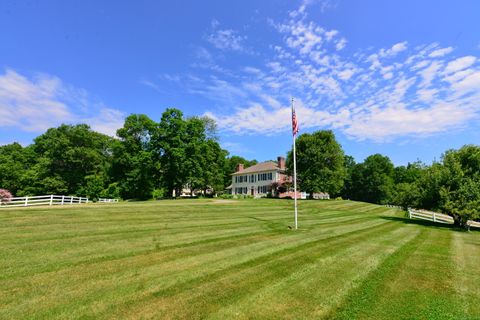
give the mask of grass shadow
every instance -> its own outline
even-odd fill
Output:
[[[420,225],[422,226],[439,228],[446,229],[455,229],[453,225],[454,224],[450,224],[436,223],[431,221],[419,219],[411,219],[406,217],[390,216],[382,216],[381,218],[385,220],[393,221],[402,222],[406,224]]]
[[[447,224],[430,221],[426,220],[418,219],[411,219],[406,217],[390,216],[381,216],[380,218],[385,220],[401,222],[407,224],[416,225],[420,225],[426,227],[432,227],[438,229],[448,229],[461,232],[465,232],[466,230],[456,227],[452,224]],[[479,231],[473,228],[469,230],[471,231],[469,232],[477,232]]]

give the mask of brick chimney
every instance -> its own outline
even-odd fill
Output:
[[[285,158],[280,156],[277,158],[278,162],[278,166],[280,170],[285,170]]]
[[[237,164],[236,168],[236,172],[238,172],[244,170],[244,164],[240,163],[238,164]]]

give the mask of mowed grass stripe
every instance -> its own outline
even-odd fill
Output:
[[[115,274],[117,279],[119,278],[117,272],[120,270],[113,270],[109,269],[104,265],[105,266],[100,266],[95,270],[110,270],[112,274]],[[48,288],[48,284],[44,283],[36,283],[36,285],[34,286],[40,287],[44,287]],[[101,280],[101,290],[105,291],[108,286],[105,286],[105,282]],[[79,300],[75,297],[69,296],[67,294],[68,300],[77,301]],[[61,299],[65,297],[65,293],[61,296],[56,298],[57,299],[51,299],[54,301],[58,301],[58,299],[63,300]],[[31,304],[24,306],[21,307],[23,308],[27,308],[27,309],[33,305]],[[251,250],[244,251],[245,257],[248,257],[247,253]],[[69,284],[73,287],[78,288],[78,285],[73,284]],[[59,290],[58,293],[61,294],[65,290]],[[80,283],[84,283],[84,279],[80,279]],[[137,285],[133,289],[134,291],[138,289]],[[36,294],[39,296],[43,296],[37,292]],[[79,289],[76,289],[79,290],[81,294],[83,292]],[[112,264],[112,266],[118,265],[116,264]],[[231,260],[235,262],[235,259]],[[126,266],[126,269],[128,269],[128,266]],[[115,283],[112,285],[115,286]],[[161,266],[162,270],[163,266]],[[49,278],[51,277],[47,277],[47,279]],[[75,272],[72,273],[75,274]]]
[[[71,244],[61,241],[51,247],[57,252],[51,255],[51,260],[57,266],[60,258],[63,262],[63,267],[69,266],[68,260],[70,256],[77,257],[84,257],[89,251],[96,256],[89,258],[92,259],[102,253],[103,242],[96,242],[96,239],[90,239],[87,243],[80,241],[75,241],[73,238],[74,243],[74,247],[78,247],[81,250],[74,250],[70,249],[67,254],[61,249]],[[163,247],[174,241],[181,244],[185,237],[190,242],[194,241],[199,238],[202,239],[207,238],[211,235],[219,236],[219,234],[223,235],[243,233],[246,231],[256,230],[266,225],[252,223],[252,227],[246,228],[236,228],[225,230],[212,229],[209,233],[202,233],[198,232],[193,238],[190,233],[156,235],[152,237],[156,239],[155,246]],[[150,247],[151,243],[148,232],[144,234],[139,235],[127,233],[122,239],[123,241],[130,240],[134,238],[138,238],[143,241],[138,242],[137,247],[132,247],[134,243],[130,241],[127,247],[122,241],[117,246],[120,251],[141,249],[146,245]],[[39,256],[39,260],[45,262],[42,258],[45,254],[43,247],[30,244],[26,250],[29,255],[37,253]],[[39,271],[52,271],[52,269],[46,269],[38,265],[34,267]],[[111,243],[107,242],[108,250],[112,251]],[[349,224],[358,224],[359,221],[351,220]],[[96,246],[86,246],[90,242],[95,242]],[[12,274],[5,273],[3,277],[8,277]],[[15,267],[14,272],[18,273],[20,271]],[[263,217],[256,220],[262,222]],[[324,231],[329,229],[323,228],[320,230]],[[18,253],[12,250],[13,255]],[[271,229],[267,225],[267,231]],[[336,226],[333,222],[331,225]],[[170,243],[168,239],[172,239]],[[343,225],[349,225],[347,223]]]
[[[386,258],[405,243],[417,235],[420,231],[407,227],[402,227],[391,232],[385,233],[379,233],[365,241],[360,241],[319,259],[309,265],[302,266],[290,275],[266,286],[232,304],[223,307],[217,312],[208,316],[208,318],[219,319],[235,318],[246,319],[283,319],[287,318],[296,319],[300,313],[305,318],[318,318],[326,315],[336,305],[357,285]],[[239,310],[248,310],[239,316]]]
[[[245,257],[251,257],[247,254],[253,250],[253,252],[258,252],[257,248],[247,248],[244,253],[245,253]],[[94,270],[101,270],[108,269],[108,266],[104,265],[100,266],[96,266],[94,265],[92,266]],[[272,245],[268,245],[267,243],[267,247],[272,248],[270,249],[274,250],[278,249],[278,246]],[[120,261],[116,261],[111,265],[122,265]],[[306,241],[309,239],[307,238],[301,237],[301,241]],[[287,245],[294,245],[294,243],[288,243],[291,241],[287,241]],[[339,226],[338,229],[347,228],[344,226]],[[46,275],[47,278],[50,278],[54,275]],[[316,235],[312,235],[312,237],[316,239]],[[290,233],[291,235],[300,236],[302,235],[297,235]],[[148,258],[147,261],[151,261],[151,258]],[[85,266],[80,267],[85,269]],[[139,258],[134,256],[133,256],[133,258]],[[90,278],[91,274],[87,276]],[[357,228],[362,226],[358,225]],[[236,250],[239,251],[238,247]],[[72,273],[77,273],[73,270],[74,272]],[[230,261],[234,261],[236,260],[232,260]]]
[[[403,214],[397,209],[350,201],[300,201],[300,231],[291,231],[286,227],[293,224],[293,201],[269,200],[263,199],[220,203],[215,200],[195,200],[116,204],[112,205],[0,211],[0,244],[3,250],[0,254],[0,318],[16,319],[43,318],[73,319],[86,318],[276,318],[275,310],[279,311],[278,318],[320,318],[340,314],[344,302],[368,282],[374,283],[376,298],[371,311],[360,310],[356,315],[384,319],[403,307],[397,304],[383,313],[382,307],[387,299],[398,299],[412,305],[406,314],[439,316],[430,312],[436,306],[437,288],[427,284],[418,306],[403,294],[413,289],[404,273],[382,277],[383,282],[375,284],[378,275],[391,258],[407,247],[410,240],[423,234],[422,230],[452,232],[447,228],[426,227],[400,218]],[[444,238],[436,247],[433,240],[440,235],[427,235],[425,241],[428,245],[406,253],[404,259],[389,270],[403,270],[404,266],[416,265],[414,273],[421,283],[432,284],[435,278],[421,274],[427,262],[432,269],[453,268],[452,276],[459,282],[466,281],[460,270],[471,270],[469,276],[480,278],[474,259],[464,252],[478,252],[478,234],[468,238]],[[446,304],[456,316],[464,316],[468,310],[471,319],[477,317],[475,286],[462,291],[456,282],[442,280],[440,286],[447,286],[449,295]],[[455,298],[463,303],[449,305]]]
[[[377,270],[373,271],[369,278],[345,300],[342,307],[331,314],[328,318],[337,319],[370,319],[374,317],[378,319],[458,319],[463,318],[459,305],[454,297],[452,263],[450,259],[450,249],[452,231],[448,230],[439,230],[431,228],[425,228],[419,236],[410,241],[394,254],[387,259]]]
[[[348,245],[359,242],[376,234],[391,231],[402,226],[394,224],[384,223],[375,227],[353,231],[348,234],[333,237],[318,241],[313,241],[256,258],[199,278],[154,292],[143,299],[135,302],[137,307],[127,306],[126,314],[121,313],[120,317],[127,315],[135,317],[135,313],[148,317],[148,311],[156,310],[161,312],[161,317],[200,318],[218,310],[224,304],[233,303],[242,297],[276,281],[295,271],[298,267],[306,265],[323,256],[327,256],[332,254]],[[181,307],[172,311],[168,307],[174,301],[181,302]],[[208,303],[203,297],[208,297]]]
[[[65,257],[53,259],[51,264],[47,266],[24,266],[25,273],[20,269],[11,269],[16,274],[12,275],[7,272],[3,275],[5,277],[14,278],[22,276],[34,267],[37,273],[44,272],[49,272],[77,265],[84,266],[88,264],[94,264],[101,261],[116,260],[133,257],[154,252],[161,250],[163,251],[187,246],[190,247],[195,245],[209,242],[208,238],[201,237],[202,241],[198,242],[178,243],[174,245],[164,246],[157,243],[153,246],[152,242],[147,237],[146,244],[150,248],[142,251],[133,251],[125,252],[126,248],[121,246],[122,253],[116,256],[112,255],[107,256],[101,255],[99,259],[94,257],[89,259],[86,261],[70,260]],[[302,235],[297,235],[290,233],[285,229],[275,231],[274,233],[286,233],[290,237],[300,237],[302,241],[308,241],[311,237],[317,239],[321,239],[329,236],[333,234],[341,234],[344,230],[351,231],[351,224],[356,228],[363,228],[365,226],[357,221],[353,221],[349,224],[337,225],[332,225],[330,229],[326,228],[318,229],[316,233],[309,234],[309,238]],[[225,236],[213,239],[215,242],[225,240],[229,240],[230,236],[226,236],[224,232],[219,231],[216,235],[220,234]],[[72,250],[68,253],[70,257],[85,257],[85,256],[76,251]],[[245,233],[241,232],[238,237],[248,236],[253,233]],[[267,233],[264,231],[259,232],[253,232],[254,235]],[[287,240],[290,241],[289,245],[294,245],[293,240]],[[43,251],[41,251],[39,255],[43,256]],[[286,238],[283,234],[281,239]],[[57,263],[62,260],[61,264]],[[257,230],[257,228],[253,228],[253,230]],[[322,237],[318,237],[321,233]],[[271,247],[276,249],[279,247]]]
[[[478,270],[480,269],[480,242],[479,231],[469,233],[463,233],[457,232],[453,234],[453,240],[452,249],[456,254],[452,255],[454,264],[453,277],[455,290],[459,298],[458,301],[462,310],[464,315],[464,319],[473,319],[475,314],[480,320],[480,278]]]

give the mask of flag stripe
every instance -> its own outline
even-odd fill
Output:
[[[295,111],[292,107],[292,131],[294,136],[298,133],[299,129],[297,120]]]

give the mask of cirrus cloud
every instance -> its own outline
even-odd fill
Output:
[[[20,74],[11,69],[7,69],[4,74],[0,74],[0,128],[13,128],[28,132],[41,133],[47,129],[65,123],[86,123],[96,130],[114,137],[115,131],[123,125],[124,114],[116,109],[109,108],[100,103],[92,101],[85,90],[76,88],[64,83],[60,78],[46,74],[40,74],[30,77]]]
[[[297,114],[302,130],[334,129],[355,140],[389,141],[401,138],[430,136],[464,128],[479,118],[480,84],[480,69],[475,56],[453,56],[454,47],[442,47],[436,42],[428,44],[412,44],[406,41],[397,41],[383,48],[359,48],[354,51],[342,50],[349,41],[339,30],[326,28],[308,19],[307,4],[303,3],[297,10],[291,11],[285,21],[277,22],[270,19],[269,24],[278,34],[281,41],[268,44],[271,54],[261,63],[230,67],[228,77],[201,77],[200,81],[188,81],[188,75],[181,83],[190,92],[216,102],[216,109],[205,113],[217,121],[221,130],[240,135],[249,134],[263,134],[270,135],[290,129],[290,96],[299,97],[297,104]],[[247,38],[236,34],[242,41],[246,42]]]

